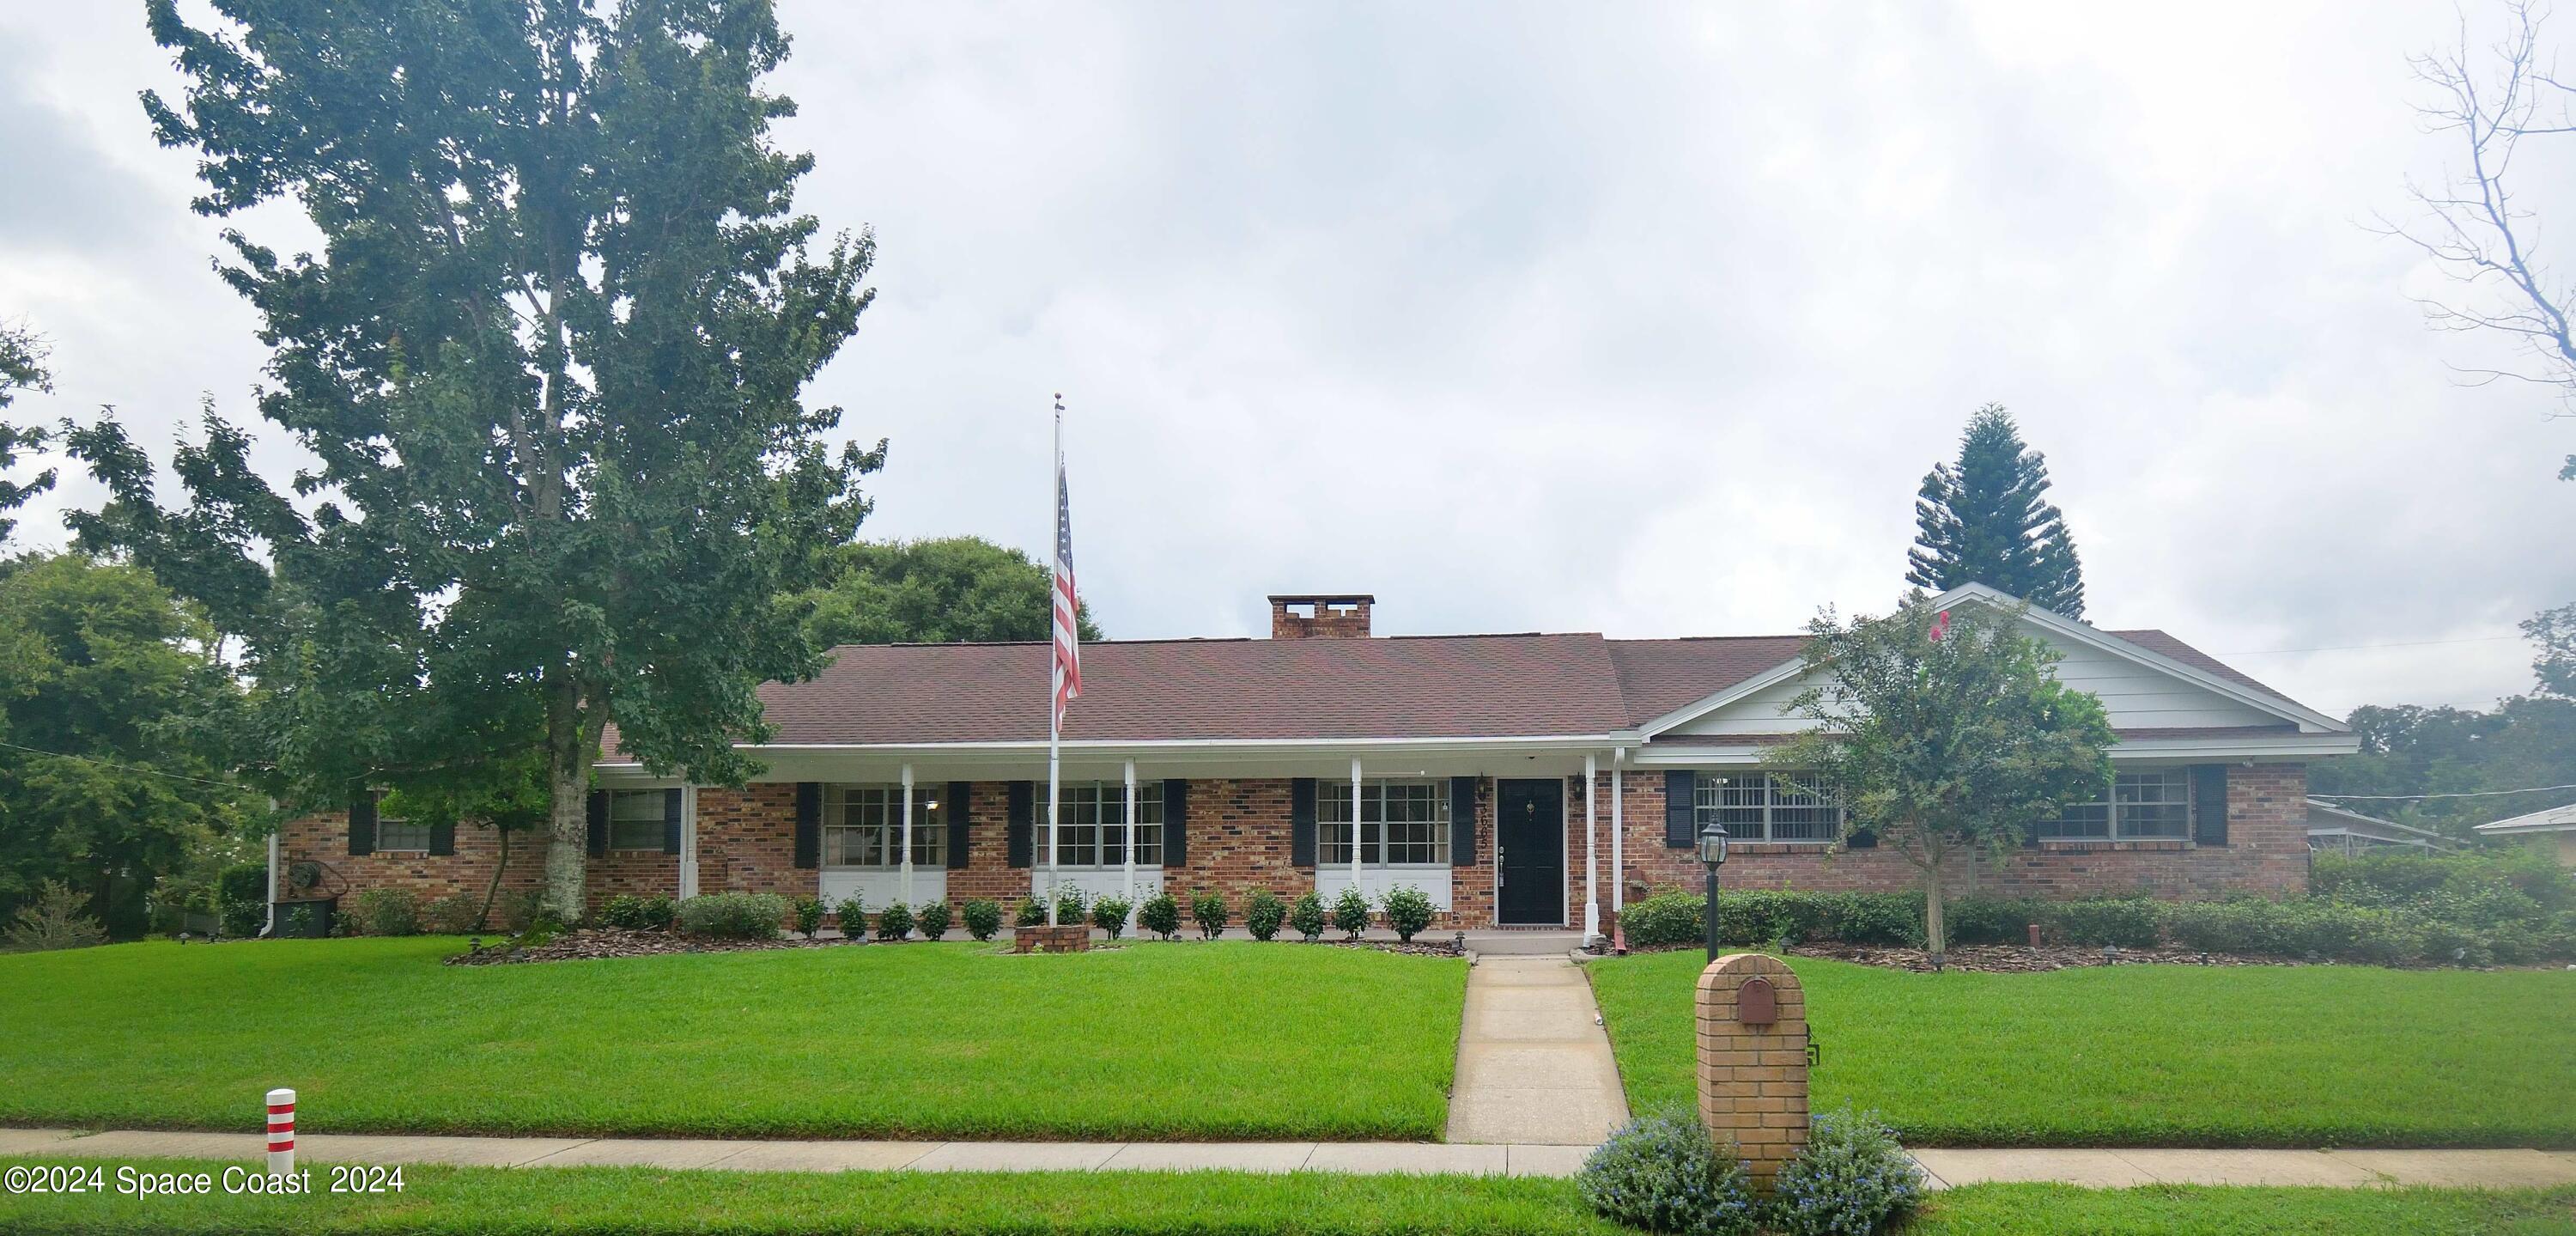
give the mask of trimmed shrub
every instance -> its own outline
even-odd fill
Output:
[[[1675,890],[1652,895],[1629,903],[1619,916],[1624,938],[1631,949],[1656,949],[1699,943],[1704,939],[1704,895]]]
[[[1577,1177],[1578,1189],[1588,1204],[1604,1217],[1645,1231],[1703,1236],[1733,1236],[1755,1232],[1762,1216],[1744,1163],[1732,1153],[1721,1153],[1695,1114],[1675,1112],[1641,1117],[1618,1130],[1587,1158]]]
[[[1299,895],[1288,912],[1288,925],[1298,932],[1303,940],[1310,943],[1318,940],[1329,923],[1328,915],[1318,893],[1310,888]]]
[[[1177,902],[1166,892],[1159,892],[1143,902],[1138,911],[1138,924],[1140,929],[1154,932],[1166,941],[1176,939],[1180,929],[1180,912]]]
[[[1401,942],[1410,942],[1415,934],[1429,927],[1437,909],[1423,889],[1410,885],[1402,885],[1389,890],[1383,898],[1382,908],[1389,925],[1398,935]]]
[[[866,937],[868,928],[864,896],[856,892],[833,906],[839,930],[845,939],[862,940]]]
[[[216,883],[218,930],[221,935],[239,938],[255,937],[267,924],[269,889],[267,867],[260,863],[243,863],[226,867],[218,875]]]
[[[2028,939],[2028,929],[2041,911],[2038,905],[2028,901],[1975,897],[1951,901],[1944,907],[1948,938],[1952,945],[1987,944],[2026,944]]]
[[[977,898],[966,901],[961,908],[962,919],[972,939],[979,941],[990,941],[999,931],[1001,924],[1001,911],[997,900]]]
[[[826,913],[826,907],[818,897],[798,897],[791,903],[795,931],[810,940],[819,935]]]
[[[678,902],[675,920],[681,933],[702,937],[769,940],[778,938],[789,911],[787,899],[775,893],[733,893],[706,894]]]
[[[926,940],[936,941],[942,939],[951,927],[953,916],[951,907],[943,900],[925,904],[914,913],[916,925]]]
[[[1061,885],[1055,891],[1056,922],[1060,924],[1080,924],[1088,921],[1088,906],[1086,897],[1079,887],[1071,885]]]
[[[34,898],[18,909],[3,938],[8,951],[23,952],[52,951],[101,945],[107,942],[106,932],[87,912],[87,899],[66,884],[48,880],[40,885]]]
[[[1212,940],[1219,938],[1229,922],[1229,911],[1222,894],[1214,891],[1205,891],[1192,898],[1191,907],[1192,920],[1199,926],[1203,939]]]
[[[619,894],[610,898],[604,903],[597,917],[601,925],[624,930],[644,930],[648,925],[644,898],[631,894]]]
[[[1823,938],[1850,944],[1921,948],[1926,943],[1924,896],[1919,892],[1893,893],[1848,893],[1823,894]]]
[[[1368,925],[1371,907],[1367,896],[1357,887],[1347,887],[1336,899],[1332,908],[1332,922],[1335,927],[1347,933],[1347,938],[1356,940]]]
[[[1874,1236],[1912,1210],[1924,1196],[1924,1176],[1902,1150],[1893,1131],[1872,1112],[1854,1113],[1848,1108],[1814,1115],[1806,1146],[1779,1174],[1774,1183],[1771,1223],[1782,1236]]]
[[[1019,927],[1032,927],[1045,925],[1047,921],[1047,910],[1045,905],[1033,896],[1025,896],[1016,905],[1014,915],[1014,926]]]
[[[353,900],[351,915],[352,927],[359,935],[399,937],[418,935],[420,899],[412,890],[401,888],[374,888],[361,891]]]
[[[1245,927],[1256,940],[1266,942],[1274,939],[1288,915],[1288,904],[1270,890],[1262,887],[1249,894],[1245,903]]]
[[[481,899],[469,894],[460,892],[446,895],[430,901],[421,908],[421,920],[426,930],[440,934],[467,934],[478,930],[482,909]]]
[[[2159,903],[2143,898],[2129,898],[2047,903],[2040,914],[2045,934],[2056,942],[2083,945],[2111,945],[2140,948],[2154,947],[2159,941]]]
[[[1104,895],[1095,901],[1091,910],[1092,924],[1102,929],[1110,940],[1120,939],[1127,925],[1134,904],[1125,898],[1117,895]]]
[[[885,942],[897,942],[907,940],[915,925],[913,914],[905,903],[897,900],[879,912],[875,924],[875,933],[877,940]]]

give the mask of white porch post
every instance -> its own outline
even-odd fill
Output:
[[[1135,863],[1137,808],[1137,779],[1135,762],[1131,759],[1123,763],[1123,774],[1125,790],[1125,842],[1123,847],[1124,865],[1123,869],[1124,889],[1123,895],[1129,906],[1128,916],[1131,926],[1136,912],[1136,876]]]
[[[1351,797],[1350,830],[1352,887],[1365,892],[1361,882],[1362,873],[1361,821],[1363,810],[1362,789],[1362,760],[1356,756],[1351,759]]]
[[[1625,748],[1615,748],[1613,755],[1611,808],[1612,842],[1611,846],[1612,908],[1614,925],[1624,908],[1624,818],[1623,813]]]
[[[1583,789],[1585,804],[1586,847],[1584,935],[1587,941],[1599,937],[1599,906],[1597,894],[1597,798],[1595,786],[1597,756],[1588,752],[1584,758]]]
[[[914,901],[913,867],[914,823],[914,766],[907,762],[901,766],[902,826],[901,830],[900,895],[902,901],[909,909]]]
[[[679,858],[679,897],[684,900],[698,895],[699,876],[697,822],[698,788],[692,785],[682,787],[683,801],[681,840],[681,852]]]

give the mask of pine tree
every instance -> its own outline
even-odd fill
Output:
[[[1917,546],[1908,551],[1907,583],[1941,592],[1970,582],[1983,583],[2069,618],[2082,619],[2085,599],[2080,560],[2060,511],[2043,497],[2050,486],[2044,455],[2027,447],[2002,405],[1980,407],[1966,427],[1957,464],[1937,464],[1925,478],[1916,500]]]

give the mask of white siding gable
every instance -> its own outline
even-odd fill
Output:
[[[2155,668],[2109,653],[2076,645],[2049,632],[2026,626],[2025,630],[2046,639],[2064,655],[2056,670],[2060,681],[2100,697],[2115,729],[2283,725],[2284,718],[2236,701]],[[1702,735],[1795,733],[1811,727],[1812,722],[1783,714],[1783,707],[1805,687],[1805,676],[1795,676],[1753,692],[1707,714],[1674,727],[1673,734]]]

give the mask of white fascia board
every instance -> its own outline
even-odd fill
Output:
[[[1205,739],[1130,741],[1087,740],[1061,742],[1064,755],[1091,760],[1132,758],[1162,761],[1178,758],[1300,759],[1337,756],[1367,757],[1374,752],[1404,756],[1597,751],[1636,744],[1639,736],[1631,730],[1594,735],[1322,739],[1307,740]],[[1047,742],[1009,741],[890,744],[737,744],[735,749],[754,754],[795,755],[845,755],[886,759],[908,758],[926,761],[955,758],[995,762],[1046,758]],[[641,769],[640,762],[603,760],[593,766],[607,773]]]
[[[2474,831],[2487,835],[2502,835],[2565,831],[2576,831],[2576,803],[2566,806],[2556,807],[2474,826]]]
[[[2146,760],[2172,761],[2183,760],[2221,761],[2260,760],[2276,761],[2358,753],[2359,737],[2351,734],[2285,734],[2252,738],[2175,738],[2117,741],[2109,751],[2115,762]],[[1631,754],[1631,763],[1641,767],[1683,767],[1713,765],[1748,765],[1758,763],[1779,744],[1648,744]]]
[[[1647,722],[1636,731],[1641,737],[1650,738],[1795,676],[1803,670],[1804,663],[1802,655]]]

